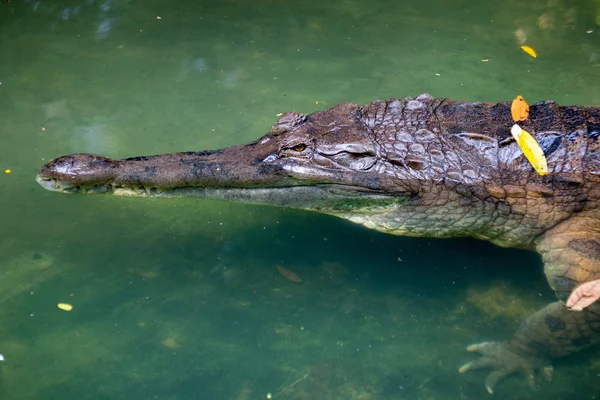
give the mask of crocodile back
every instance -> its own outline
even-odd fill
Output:
[[[466,102],[448,99],[434,98],[426,94],[413,98],[391,99],[384,101],[375,101],[362,108],[359,116],[371,131],[381,158],[385,160],[382,170],[398,182],[397,186],[415,188],[415,195],[398,218],[399,226],[414,226],[419,235],[451,236],[462,230],[465,234],[491,240],[501,245],[513,246],[522,237],[532,238],[580,211],[597,207],[599,197],[600,153],[598,138],[600,134],[600,107],[561,106],[549,100],[531,105],[529,119],[518,124],[535,137],[547,156],[549,173],[546,177],[534,171],[510,133],[513,122],[509,102],[496,103]],[[418,226],[430,226],[432,229],[420,230]],[[452,213],[460,216],[452,221]],[[422,212],[429,209],[437,212]],[[478,232],[487,232],[484,237]]]

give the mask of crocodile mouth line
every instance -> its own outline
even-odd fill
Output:
[[[154,197],[169,193],[171,191],[185,191],[189,192],[199,187],[186,187],[162,189],[155,187],[149,187],[141,186],[137,187],[117,186],[111,183],[105,183],[93,185],[70,185],[62,182],[54,178],[45,177],[38,175],[36,180],[41,186],[50,191],[71,194],[111,194],[121,196]]]
[[[122,197],[192,197],[212,199],[230,200],[258,204],[268,204],[273,203],[285,207],[313,209],[332,214],[341,213],[353,210],[368,213],[399,207],[406,201],[407,196],[400,197],[370,189],[360,188],[348,185],[332,184],[324,184],[297,186],[286,186],[265,188],[198,186],[185,186],[170,188],[162,188],[138,186],[118,186],[111,182],[94,185],[70,185],[53,178],[39,175],[35,178],[41,186],[51,191],[73,194],[110,194]]]
[[[86,186],[69,185],[54,178],[44,177],[38,174],[36,177],[36,181],[45,189],[51,191],[65,193],[114,193],[116,188],[112,184],[108,183]]]

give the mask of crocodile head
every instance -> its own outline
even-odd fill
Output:
[[[558,166],[566,150],[560,150],[561,137],[554,132],[563,126],[563,118],[550,123],[547,115],[558,115],[555,103],[542,103],[532,106],[529,129],[537,134],[555,170],[550,176],[540,177],[524,158],[517,144],[509,140],[512,121],[509,103],[468,103],[422,95],[417,97],[373,102],[361,108],[355,103],[346,103],[308,115],[289,113],[283,115],[266,135],[252,143],[211,151],[176,153],[116,160],[87,154],[75,154],[61,157],[40,168],[37,181],[49,190],[73,193],[104,193],[129,196],[192,196],[298,208],[332,214],[383,232],[400,235],[438,237],[474,236],[504,246],[531,247],[535,237],[582,208],[581,183],[569,167]],[[564,202],[565,197],[578,200]]]
[[[265,136],[252,143],[211,151],[177,153],[115,160],[90,154],[75,154],[60,157],[41,167],[36,180],[48,190],[70,193],[103,193],[127,196],[193,196],[301,208],[337,215],[360,222],[360,215],[381,212],[397,208],[414,192],[413,181],[393,178],[382,172],[382,161],[372,133],[359,117],[360,109],[355,103],[346,103],[307,116],[299,113],[285,113]]]

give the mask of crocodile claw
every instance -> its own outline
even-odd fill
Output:
[[[493,394],[495,385],[504,378],[514,373],[521,373],[525,378],[531,388],[535,390],[535,371],[539,369],[546,380],[551,380],[553,373],[553,369],[547,360],[537,358],[518,354],[511,349],[509,343],[493,342],[483,342],[483,343],[471,345],[467,347],[467,351],[480,353],[482,357],[466,364],[459,368],[459,373],[463,373],[470,370],[487,369],[492,369],[492,371],[487,377],[485,381],[485,386],[488,393]]]

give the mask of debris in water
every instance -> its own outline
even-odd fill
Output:
[[[67,311],[71,311],[73,308],[74,307],[70,304],[66,303],[58,303],[57,307],[62,310]]]
[[[526,46],[524,45],[520,47],[522,50],[534,58],[537,58],[537,54],[535,50],[529,46]]]
[[[289,281],[296,283],[302,283],[302,279],[297,275],[289,270],[279,265],[275,266],[279,272],[283,277]]]

